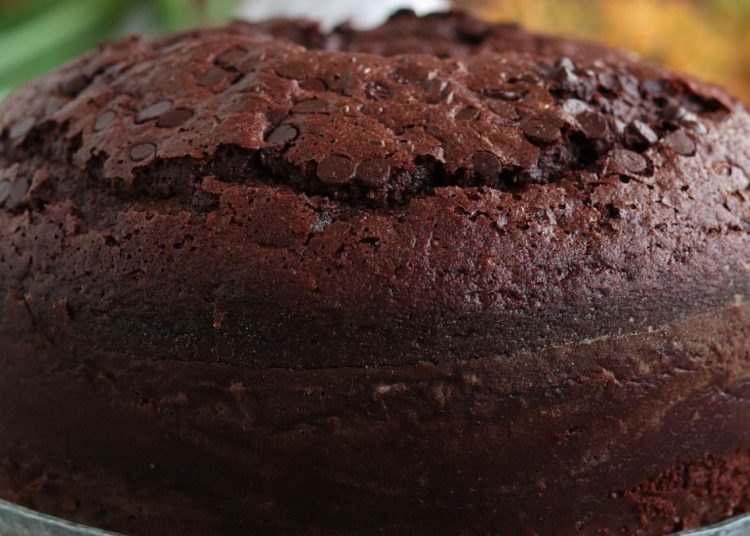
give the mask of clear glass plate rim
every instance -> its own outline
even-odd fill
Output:
[[[85,526],[41,513],[0,499],[0,536],[118,536],[117,534],[99,529]],[[745,536],[750,534],[750,513],[728,519],[714,526],[701,528],[678,533],[672,536]]]

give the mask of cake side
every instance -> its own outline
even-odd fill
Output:
[[[218,363],[144,359],[124,360],[120,354],[89,347],[64,352],[34,336],[27,310],[19,299],[0,329],[0,345],[7,351],[0,380],[0,496],[46,512],[133,535],[266,534],[490,534],[498,530],[508,534],[552,536],[617,534],[660,535],[713,523],[748,510],[748,490],[750,311],[747,303],[652,331],[561,346],[553,349],[452,363],[294,370],[251,368]]]

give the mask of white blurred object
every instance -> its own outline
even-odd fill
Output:
[[[384,21],[393,12],[402,8],[409,8],[420,14],[448,9],[452,3],[448,0],[370,0],[366,1],[356,0],[245,0],[240,6],[237,13],[239,18],[250,20],[259,20],[274,17],[295,17],[312,19],[319,21],[326,27],[332,27],[342,22],[349,21],[355,26],[361,28],[373,27]]]

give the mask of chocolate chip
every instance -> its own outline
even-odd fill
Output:
[[[397,141],[397,145],[407,151],[413,151],[414,147],[414,146],[413,142],[407,139],[400,139]]]
[[[619,135],[623,136],[626,128],[626,125],[620,120],[616,118],[615,117],[614,124],[614,131]]]
[[[62,82],[59,87],[61,92],[66,96],[71,97],[78,95],[80,92],[88,86],[90,81],[88,77],[82,74],[79,74]]]
[[[280,65],[275,69],[278,75],[285,78],[301,80],[307,78],[308,78],[314,74],[314,69],[311,64],[301,61],[294,61],[286,62]]]
[[[479,118],[480,114],[479,110],[473,107],[465,107],[456,114],[455,117],[458,120],[476,120]]]
[[[509,102],[498,99],[488,100],[487,104],[490,110],[499,116],[509,121],[517,121],[520,117],[517,108]]]
[[[681,106],[677,104],[670,104],[662,110],[662,118],[668,121],[680,120],[688,114],[689,114],[688,110]]]
[[[567,113],[574,116],[584,112],[589,111],[590,107],[588,104],[578,99],[570,98],[565,101],[563,105],[563,110]]]
[[[456,30],[460,39],[468,43],[479,44],[484,40],[491,30],[492,26],[488,23],[478,18],[472,17],[464,17],[459,19]]]
[[[385,85],[381,83],[377,82],[369,82],[364,86],[363,91],[367,98],[373,100],[385,100],[391,98],[392,94],[390,89]]]
[[[496,181],[502,169],[502,166],[499,160],[493,153],[485,151],[481,151],[473,154],[472,158],[474,174],[482,184],[494,184]]]
[[[447,81],[436,79],[429,79],[422,84],[425,91],[425,101],[430,104],[447,103],[451,103],[454,97],[454,93]]]
[[[322,92],[326,91],[327,87],[324,81],[316,78],[309,78],[302,80],[299,84],[300,88],[308,91],[317,92]]]
[[[549,73],[550,78],[564,85],[571,85],[576,83],[578,79],[575,73],[575,65],[569,58],[563,57],[556,61]]]
[[[608,73],[599,73],[597,76],[598,83],[601,88],[611,92],[616,90],[618,87],[618,82],[616,77]]]
[[[612,152],[612,157],[616,164],[622,167],[621,171],[637,174],[643,173],[648,168],[648,162],[643,156],[638,153],[625,149],[617,149]]]
[[[17,178],[11,187],[7,200],[8,204],[12,207],[20,205],[26,196],[30,185],[28,177],[22,176]]]
[[[131,148],[130,153],[130,158],[134,161],[141,161],[146,159],[152,156],[156,151],[156,146],[151,143],[144,143],[135,146]]]
[[[656,79],[645,80],[641,85],[641,89],[647,94],[652,95],[656,95],[661,94],[664,90],[663,81]]]
[[[351,159],[345,156],[339,155],[332,155],[327,157],[319,163],[317,174],[323,184],[335,185],[346,184],[354,175],[354,165]]]
[[[621,86],[627,95],[631,97],[632,100],[636,101],[640,99],[639,85],[638,81],[634,76],[630,75],[622,75],[618,77]]]
[[[116,117],[114,112],[110,111],[106,111],[98,116],[94,124],[94,131],[100,131],[108,127]]]
[[[695,142],[693,140],[683,129],[680,129],[670,133],[662,139],[662,143],[667,147],[676,153],[683,156],[691,156],[695,154],[696,148]]]
[[[509,83],[514,84],[518,83],[533,84],[538,84],[541,80],[540,76],[533,72],[527,72],[522,74],[509,76],[506,80]]]
[[[36,123],[36,119],[33,117],[27,117],[13,125],[10,129],[9,134],[10,139],[13,140],[24,138],[32,129]]]
[[[662,116],[664,120],[671,124],[681,124],[693,130],[699,134],[703,134],[707,133],[707,129],[696,114],[684,107],[672,104],[666,107],[662,112]]]
[[[387,183],[391,172],[391,167],[389,161],[384,159],[371,159],[363,161],[357,168],[356,174],[361,182],[366,185],[372,187],[378,187]]]
[[[291,110],[293,113],[308,114],[329,113],[329,103],[324,100],[315,98],[313,99],[303,100],[294,105]]]
[[[162,100],[145,108],[138,113],[136,117],[136,123],[140,124],[156,118],[170,110],[174,104],[169,100]]]
[[[404,8],[399,8],[394,11],[389,17],[390,20],[395,20],[401,18],[416,18],[417,16],[416,12],[412,9],[407,7],[402,7]]]
[[[487,97],[509,101],[516,101],[521,99],[526,95],[525,91],[512,89],[491,88],[485,90],[483,92]]]
[[[430,79],[429,71],[422,67],[417,65],[405,65],[396,67],[391,73],[391,78],[397,82],[402,83],[418,83]]]
[[[165,112],[158,117],[157,126],[163,128],[173,128],[182,124],[193,116],[193,111],[185,108],[179,108]]]
[[[281,145],[289,143],[295,140],[299,133],[295,126],[288,124],[282,124],[270,132],[266,140],[269,144],[277,145]]]
[[[576,119],[586,137],[592,140],[597,140],[606,139],[609,132],[609,128],[606,118],[600,114],[595,112],[584,112],[577,115]]]
[[[208,87],[214,86],[224,81],[227,75],[223,69],[216,67],[214,67],[201,74],[201,75],[197,80],[197,84],[201,86]]]
[[[576,68],[574,62],[568,57],[564,56],[555,61],[554,67],[559,68],[565,69],[571,71],[575,71]]]
[[[548,112],[543,112],[539,114],[526,116],[521,122],[521,128],[528,139],[534,143],[541,144],[552,144],[560,138],[560,129],[562,125],[562,121],[556,116]]]
[[[634,120],[625,128],[625,141],[628,146],[642,150],[654,144],[658,141],[658,135],[646,124],[638,120]]]
[[[64,106],[65,102],[60,99],[53,96],[50,96],[44,107],[44,117],[48,117],[55,114],[57,112]]]
[[[236,68],[241,62],[247,58],[248,50],[241,47],[234,47],[220,54],[216,59],[216,63],[222,67],[231,68]]]
[[[1,208],[10,195],[11,190],[12,186],[8,179],[0,179],[0,206]]]

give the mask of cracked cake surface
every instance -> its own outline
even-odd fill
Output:
[[[0,443],[0,494],[59,513],[53,497],[63,489],[75,497],[72,515],[97,520],[95,499],[110,477],[119,482],[99,520],[116,529],[171,535],[169,507],[150,497],[169,482],[182,482],[173,503],[194,510],[193,527],[239,534],[263,520],[268,531],[289,534],[305,525],[311,534],[428,533],[452,516],[477,533],[505,522],[517,534],[658,534],[719,519],[748,509],[747,432],[748,334],[750,121],[746,107],[721,89],[601,45],[530,33],[512,24],[489,24],[457,11],[418,17],[404,10],[368,32],[342,25],[327,33],[310,21],[280,20],[191,31],[152,40],[131,37],[110,43],[15,92],[0,104],[0,336],[9,382],[37,370],[38,418]],[[108,462],[94,449],[91,473],[79,483],[60,467],[87,467],[72,439],[55,451],[41,430],[64,394],[113,438],[133,437],[162,464],[153,488],[126,494],[139,483],[115,469],[136,463],[125,453]],[[209,467],[226,477],[244,445],[251,460],[272,460],[270,474],[249,463],[236,469],[254,482],[229,484],[197,506],[195,491],[207,484]],[[670,485],[686,466],[703,476],[719,466],[738,473],[736,483],[713,483],[701,508],[694,498],[705,476]],[[168,447],[206,457],[206,474],[186,476]],[[0,430],[27,413],[7,386]],[[566,492],[573,503],[531,505],[533,496],[550,497]],[[330,468],[335,454],[358,468],[350,473]],[[492,452],[527,461],[516,468],[491,458]],[[244,496],[246,511],[224,504],[233,492]],[[84,388],[114,402],[99,410]],[[465,452],[450,437],[458,428],[466,435]],[[391,525],[378,525],[376,510],[392,515]],[[449,477],[430,472],[439,463],[451,468]],[[301,470],[289,457],[309,460],[310,471]],[[663,451],[649,455],[647,445],[661,440]],[[219,428],[228,441],[200,435]],[[51,471],[53,483],[28,487]],[[449,489],[456,489],[454,511],[446,506]],[[327,513],[323,521],[309,521],[317,507]],[[318,498],[291,493],[292,484]],[[381,454],[401,440],[392,457]]]

